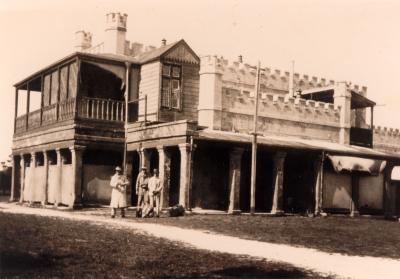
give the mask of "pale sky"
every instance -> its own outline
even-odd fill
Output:
[[[162,37],[171,42],[183,38],[199,55],[216,54],[235,60],[239,54],[243,55],[244,62],[254,64],[260,59],[262,66],[286,70],[290,69],[291,60],[295,60],[295,72],[340,81],[347,81],[368,87],[368,96],[378,104],[375,110],[375,125],[400,128],[400,78],[400,1],[360,1],[356,0],[338,1],[317,0],[267,1],[120,1],[71,0],[67,1],[43,0],[28,1],[12,0],[0,0],[0,128],[0,161],[6,160],[11,151],[14,111],[14,89],[12,85],[38,70],[74,52],[74,32],[81,29],[92,32],[94,44],[102,41],[105,24],[105,14],[110,11],[128,13],[127,40],[160,46]]]

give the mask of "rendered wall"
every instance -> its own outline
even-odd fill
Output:
[[[91,202],[109,203],[111,196],[111,190],[110,183],[111,177],[114,173],[114,166],[108,165],[95,165],[85,164],[83,167],[83,190],[84,200]]]
[[[44,179],[45,175],[44,171],[45,171],[43,166],[39,166],[34,168],[30,167],[26,167],[25,177],[24,200],[27,201],[37,202],[45,200],[44,199],[44,190],[45,188],[44,183],[45,183]]]
[[[52,204],[53,204],[56,202],[57,198],[57,194],[59,191],[58,172],[57,174],[58,168],[57,170],[57,165],[49,165],[48,184],[48,202]]]
[[[383,150],[381,151],[400,153],[400,133],[399,129],[395,129],[383,127],[377,126],[379,127],[374,127],[373,141],[374,149]]]
[[[74,192],[74,187],[72,178],[73,176],[72,170],[72,166],[73,165],[70,164],[66,165],[62,165],[62,169],[61,188],[61,203],[65,205],[72,205],[75,198],[73,194]]]
[[[322,198],[323,196],[322,207],[324,208],[333,209],[349,209],[351,201],[351,176],[347,174],[338,174],[334,172],[326,170],[324,172],[323,185],[323,189]]]
[[[384,177],[382,173],[378,176],[368,176],[360,177],[359,182],[359,208],[366,207],[373,209],[383,209],[383,204],[384,182]]]

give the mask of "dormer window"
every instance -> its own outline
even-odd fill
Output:
[[[179,65],[163,64],[162,67],[162,84],[161,101],[162,107],[166,108],[175,109],[181,109],[181,68]]]

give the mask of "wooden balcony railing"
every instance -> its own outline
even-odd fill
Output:
[[[120,101],[107,99],[89,98],[84,98],[80,100],[78,107],[78,116],[82,118],[95,119],[108,121],[112,121],[123,122],[125,118],[125,105],[124,101]]]
[[[17,117],[15,123],[15,133],[19,133],[67,120],[78,118],[85,119],[92,119],[111,122],[112,123],[122,123],[125,119],[125,105],[124,101],[94,98],[87,98],[77,99],[68,99],[56,104],[52,104],[29,113],[28,116],[24,115]]]

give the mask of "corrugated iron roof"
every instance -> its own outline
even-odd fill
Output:
[[[264,135],[256,137],[258,144],[272,147],[305,150],[326,151],[327,153],[351,155],[363,158],[370,158],[391,159],[400,160],[400,154],[392,153],[387,153],[363,147],[335,143],[321,140],[305,139],[289,136],[269,136]],[[251,143],[253,136],[249,134],[220,131],[206,129],[198,131],[198,138],[201,139],[223,141],[243,143]]]

